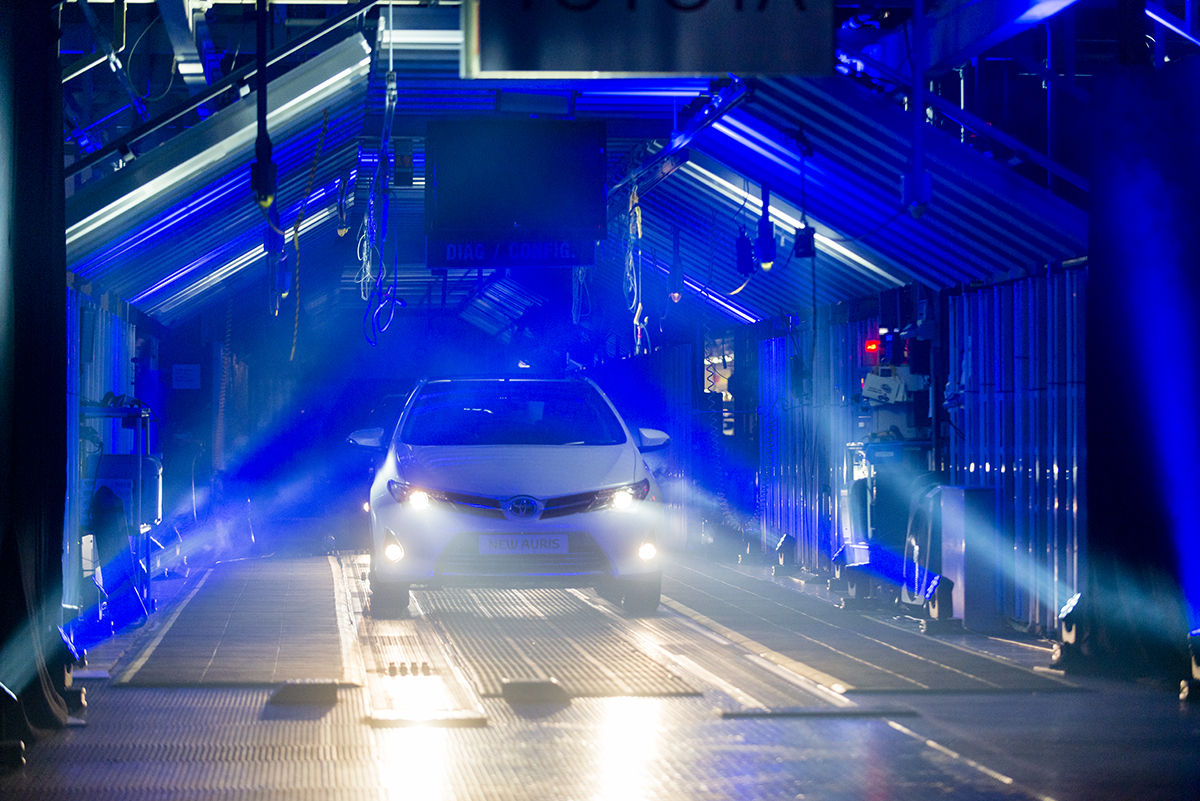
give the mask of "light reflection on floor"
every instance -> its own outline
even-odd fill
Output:
[[[409,675],[383,678],[383,687],[391,703],[388,708],[408,719],[417,720],[434,717],[436,712],[454,709],[456,705],[443,680],[438,676],[426,676]]]
[[[438,728],[411,727],[384,730],[381,758],[379,766],[380,788],[388,793],[389,797],[420,799],[424,801],[437,801],[444,797],[447,771],[446,760],[448,730]]]
[[[596,801],[629,801],[647,796],[652,776],[651,767],[658,758],[658,746],[666,731],[660,722],[663,700],[648,698],[621,697],[606,699],[604,712],[597,735],[598,742],[597,765],[597,792],[592,798]]]

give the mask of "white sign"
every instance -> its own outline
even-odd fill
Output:
[[[172,389],[201,389],[201,368],[199,364],[174,364],[172,367]]]
[[[829,75],[835,66],[833,0],[463,0],[461,14],[465,40],[461,72],[467,78],[605,77],[667,75],[721,76],[731,72],[740,75]]]

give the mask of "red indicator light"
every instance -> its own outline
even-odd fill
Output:
[[[872,339],[865,342],[864,350],[868,353],[878,353],[881,346],[881,341]]]

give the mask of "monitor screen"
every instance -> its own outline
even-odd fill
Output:
[[[596,240],[606,235],[606,133],[603,121],[479,118],[430,121],[426,141],[426,229],[427,233],[464,232],[495,233],[517,236],[539,234],[593,234]]]

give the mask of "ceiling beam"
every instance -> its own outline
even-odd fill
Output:
[[[1078,0],[956,0],[941,7],[926,24],[926,78],[937,77],[1047,19],[1074,4]],[[911,75],[910,57],[911,31],[906,30],[911,21],[878,41],[876,59],[895,71]]]

